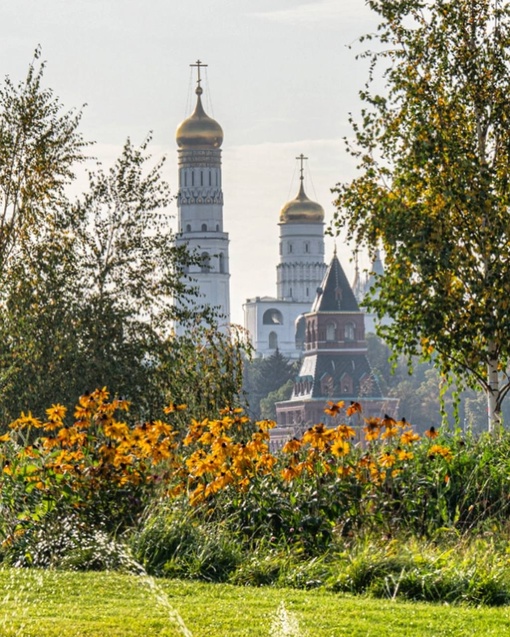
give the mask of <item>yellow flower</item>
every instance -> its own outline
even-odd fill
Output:
[[[294,437],[290,440],[286,442],[282,449],[283,454],[284,453],[295,453],[299,451],[301,449],[302,443],[301,441]]]
[[[450,449],[446,447],[439,445],[435,444],[430,447],[428,452],[428,456],[431,457],[438,455],[444,458],[448,461],[452,459],[453,455]]]
[[[381,425],[380,420],[376,418],[370,418],[365,420],[366,425],[362,428],[365,433],[365,437],[366,441],[371,441],[376,440],[379,436]]]
[[[342,439],[349,438],[354,438],[356,435],[354,428],[345,424],[342,424],[336,427],[336,436],[342,438]]]
[[[63,420],[66,414],[67,410],[65,406],[58,404],[54,404],[46,410],[48,420],[53,421],[59,421]]]
[[[409,460],[413,459],[414,455],[412,452],[409,452],[399,448],[395,449],[398,460],[403,461]]]
[[[258,428],[263,431],[266,432],[275,427],[276,425],[275,421],[267,419],[262,421],[258,421],[255,423]]]
[[[381,466],[386,467],[392,467],[394,464],[396,460],[395,455],[394,455],[389,452],[385,452],[379,456],[379,462]]]
[[[294,466],[290,465],[281,470],[281,474],[283,479],[288,482],[292,481],[294,478],[299,476],[301,472],[299,470],[298,471],[296,466]]]
[[[340,457],[344,456],[348,454],[350,449],[350,444],[346,441],[341,439],[337,439],[331,446],[331,453],[335,456]]]
[[[187,409],[187,404],[178,404],[171,402],[169,405],[164,408],[163,411],[165,414],[169,414],[175,412],[183,411]]]
[[[334,436],[334,430],[326,428],[324,424],[320,423],[308,429],[302,437],[302,443],[308,443],[313,448],[321,450],[325,449],[329,441]]]
[[[420,436],[412,431],[406,431],[401,435],[400,439],[400,443],[403,445],[412,444],[410,443],[418,441],[422,438]]]
[[[8,431],[7,433],[1,436],[0,437],[0,442],[5,442],[9,440],[10,440],[10,434]]]

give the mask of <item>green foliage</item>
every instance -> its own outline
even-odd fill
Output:
[[[51,90],[42,86],[44,64],[40,63],[40,50],[36,49],[32,62],[29,66],[26,78],[17,85],[7,76],[0,88],[0,281],[3,276],[8,258],[17,253],[20,241],[24,240],[28,231],[37,235],[41,221],[44,228],[55,223],[61,203],[65,201],[64,188],[72,181],[76,164],[85,160],[82,152],[86,144],[78,130],[82,112],[64,112],[60,103]]]
[[[266,358],[258,358],[245,363],[244,380],[244,391],[248,405],[250,416],[256,420],[262,417],[271,418],[269,414],[274,412],[274,402],[280,398],[268,396],[280,390],[296,376],[299,363],[285,358],[278,349],[272,355]],[[288,393],[284,389],[282,394]]]
[[[356,141],[348,149],[358,160],[359,176],[350,183],[337,186],[336,228],[346,227],[350,238],[375,250],[381,244],[385,253],[385,273],[376,277],[377,291],[369,300],[369,305],[380,317],[391,316],[392,322],[381,327],[381,332],[391,347],[410,356],[418,354],[435,361],[443,374],[482,388],[488,394],[490,427],[498,427],[501,403],[510,386],[506,372],[509,352],[507,333],[510,320],[509,289],[510,241],[508,237],[510,125],[506,116],[507,96],[510,90],[510,5],[489,0],[441,0],[425,5],[419,0],[369,0],[369,6],[382,19],[376,34],[364,38],[376,45],[364,54],[371,59],[370,78],[360,96],[364,104],[360,122],[352,121]],[[371,84],[382,62],[386,92],[373,92]]]
[[[271,391],[266,398],[261,399],[260,406],[261,417],[267,419],[276,420],[276,402],[288,400],[291,397],[294,385],[294,381],[290,379],[276,391]]]

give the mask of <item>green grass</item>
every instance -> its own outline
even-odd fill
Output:
[[[484,608],[396,602],[349,596],[319,591],[304,591],[276,588],[256,588],[166,580],[157,580],[155,589],[149,579],[113,573],[67,573],[47,571],[0,569],[0,636],[26,637],[171,637],[183,635],[172,618],[173,611],[178,611],[194,637],[270,637],[271,623],[282,601],[299,622],[301,636],[318,637],[417,637],[510,636],[510,607]]]

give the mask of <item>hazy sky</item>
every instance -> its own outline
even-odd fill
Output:
[[[107,165],[118,155],[127,135],[137,144],[152,130],[154,134],[153,155],[167,154],[166,176],[175,195],[177,188],[177,161],[175,131],[179,122],[190,114],[194,104],[193,86],[189,64],[199,58],[208,65],[204,93],[206,112],[216,118],[224,130],[223,156],[224,226],[230,237],[231,310],[233,322],[243,323],[242,305],[247,297],[276,294],[276,265],[278,261],[278,218],[280,207],[297,193],[298,184],[295,157],[302,152],[309,157],[306,186],[308,196],[323,205],[328,223],[333,213],[331,187],[353,175],[354,163],[344,150],[343,136],[351,134],[347,115],[359,109],[357,93],[366,79],[366,64],[355,59],[358,37],[374,28],[375,20],[361,0],[0,0],[0,76],[10,75],[16,81],[23,77],[36,45],[40,45],[47,64],[46,81],[67,108],[85,105],[82,130],[86,138],[97,142],[93,153]],[[351,277],[350,250],[337,242],[343,266]],[[333,242],[327,241],[327,261],[332,256]],[[169,210],[176,216],[175,201]]]

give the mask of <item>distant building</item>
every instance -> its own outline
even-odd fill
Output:
[[[355,276],[352,287],[355,296],[358,304],[362,304],[363,300],[370,291],[376,284],[378,276],[384,274],[384,268],[379,249],[377,248],[373,262],[372,260],[371,268],[364,280],[360,275],[356,256],[356,261]],[[388,324],[390,318],[384,317],[381,322],[374,313],[364,310],[365,314],[365,327],[366,333],[376,333],[376,324]]]
[[[279,218],[280,238],[279,247],[280,259],[276,269],[277,279],[277,297],[263,296],[248,299],[244,305],[245,327],[249,333],[256,356],[265,357],[271,356],[277,348],[286,358],[295,359],[302,357],[304,341],[303,322],[297,321],[301,315],[309,311],[317,290],[327,269],[324,260],[324,210],[319,204],[310,200],[304,192],[303,162],[306,158],[301,154],[300,186],[297,196],[282,207]]]
[[[193,66],[197,66],[198,76],[196,92],[197,100],[194,112],[178,126],[176,134],[179,168],[179,188],[177,197],[178,215],[178,231],[176,237],[177,245],[186,245],[190,251],[199,255],[201,260],[200,264],[189,268],[188,274],[199,295],[195,303],[209,306],[216,309],[225,323],[230,323],[230,286],[228,236],[223,227],[223,201],[220,147],[223,141],[223,132],[221,126],[206,114],[202,105],[201,97],[203,90],[201,86],[200,69],[205,66],[199,60]]]
[[[365,314],[360,309],[340,263],[335,253],[319,289],[310,312],[304,315],[305,325],[304,352],[299,373],[295,381],[291,399],[276,404],[277,420],[278,427],[272,433],[272,440],[282,440],[301,433],[311,425],[327,420],[324,411],[328,401],[338,402],[343,399],[348,406],[351,400],[361,403],[365,417],[395,414],[399,400],[383,397],[376,377],[373,373],[367,358],[367,345],[365,339]]]

